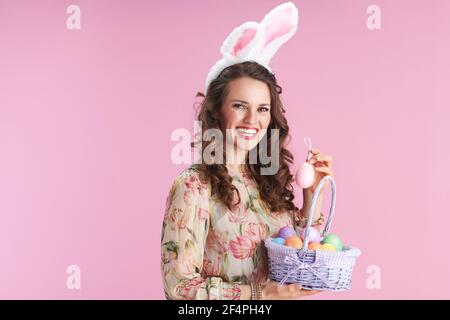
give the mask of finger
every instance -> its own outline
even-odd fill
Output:
[[[329,164],[324,162],[314,162],[316,163],[312,164],[314,168],[327,168],[331,170],[332,168],[333,167]]]
[[[300,284],[292,284],[288,286],[288,290],[287,294],[288,298],[293,299],[301,296],[304,290],[302,288]]]
[[[331,175],[333,173],[331,168],[322,166],[323,167],[315,167],[315,171],[322,173],[329,174]]]
[[[331,169],[331,165],[328,165],[330,164],[322,161],[317,161],[316,159],[316,161],[311,164],[316,168],[321,167],[326,167]]]
[[[320,161],[316,159],[312,159],[310,162],[311,165],[318,166],[328,166],[328,163],[321,161]]]
[[[285,285],[282,292],[280,292],[281,296],[282,296],[288,299],[292,299],[292,298],[297,296],[298,295],[302,292],[301,286],[298,284],[292,283],[294,284]]]
[[[310,152],[311,152],[315,155],[320,153],[320,150],[318,149],[311,149]]]
[[[296,293],[296,294],[294,298],[299,298],[308,296],[316,294],[320,292],[320,291],[315,290],[303,289]]]
[[[320,293],[321,292],[323,291],[313,290],[303,290],[305,296],[308,296]]]
[[[332,166],[330,165],[334,162],[333,161],[332,157],[326,154],[318,153],[320,154],[315,155],[314,158],[316,160],[319,162],[323,162],[328,164],[326,165]]]
[[[317,167],[314,169],[318,172],[324,173],[328,175],[333,176],[333,172],[332,172],[331,168],[325,167]]]
[[[302,288],[300,284],[294,283],[293,284],[289,284],[287,287],[288,291],[292,293],[294,293],[302,290]]]

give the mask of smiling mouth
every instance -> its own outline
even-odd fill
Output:
[[[258,129],[252,128],[253,129],[247,128],[243,128],[238,127],[236,130],[240,136],[241,136],[245,139],[250,140],[248,139],[252,139],[257,136],[255,135],[258,133]]]

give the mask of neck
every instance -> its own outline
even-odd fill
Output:
[[[233,148],[229,148],[233,150],[227,150],[226,163],[226,165],[229,170],[241,172],[245,172],[245,164],[246,160],[247,152],[241,149],[235,147]]]
[[[245,171],[245,165],[243,164],[226,164],[228,171],[233,172],[239,172],[244,173]]]

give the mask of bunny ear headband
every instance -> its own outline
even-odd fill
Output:
[[[298,11],[295,5],[291,2],[286,2],[276,7],[269,12],[260,23],[250,21],[242,24],[231,32],[222,45],[220,49],[223,56],[221,60],[217,61],[215,65],[210,69],[206,79],[205,88],[205,95],[209,85],[220,73],[224,69],[234,64],[249,61],[254,61],[265,67],[272,73],[269,63],[271,59],[281,46],[293,36],[297,30],[298,18]]]

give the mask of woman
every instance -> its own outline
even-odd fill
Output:
[[[167,199],[162,234],[162,271],[165,294],[168,299],[250,299],[252,284],[256,284],[261,290],[262,299],[293,299],[313,294],[318,291],[303,290],[298,284],[281,285],[268,279],[268,262],[263,240],[276,234],[282,226],[302,227],[305,222],[306,210],[311,203],[313,193],[321,179],[327,175],[332,175],[332,159],[315,148],[309,163],[314,166],[316,173],[313,185],[303,190],[304,202],[300,211],[295,205],[292,185],[293,179],[289,166],[293,161],[293,156],[285,147],[289,129],[280,98],[281,88],[277,83],[275,76],[264,67],[252,60],[228,66],[210,84],[197,118],[202,124],[202,131],[213,128],[219,129],[223,134],[224,140],[223,154],[214,156],[215,163],[192,165],[181,173],[175,180]],[[257,163],[249,163],[249,152],[258,146],[265,134],[270,145],[271,129],[278,129],[279,140],[277,152],[279,167],[275,174],[261,175],[263,165],[258,156]],[[320,194],[314,213],[315,225],[323,223]],[[202,143],[202,152],[212,142]],[[231,158],[235,161],[227,162]]]

